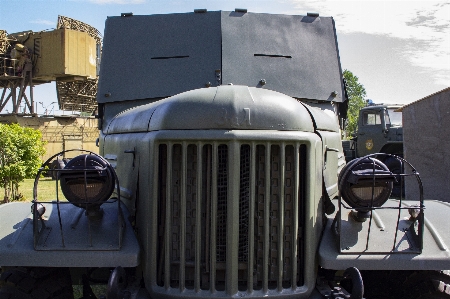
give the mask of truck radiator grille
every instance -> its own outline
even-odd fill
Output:
[[[219,291],[231,294],[236,291],[273,290],[294,289],[304,284],[303,274],[304,254],[304,220],[306,164],[306,146],[301,144],[275,143],[254,144],[188,143],[159,144],[157,172],[158,184],[158,232],[156,281],[158,286],[167,288]]]

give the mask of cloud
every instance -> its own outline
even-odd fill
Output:
[[[387,35],[391,37],[406,38],[412,37],[421,38],[426,38],[422,35],[417,35],[417,33],[438,33],[450,29],[450,3],[442,3],[430,1],[381,1],[361,0],[357,1],[317,0],[305,2],[298,0],[291,0],[295,3],[298,10],[309,11],[317,11],[322,15],[333,16],[337,24],[337,30],[342,33],[362,33]]]
[[[292,0],[296,6],[297,12],[303,14],[310,11],[315,11],[326,16],[333,16],[336,22],[337,34],[363,33],[371,35],[380,35],[405,41],[399,50],[402,56],[409,61],[412,65],[422,67],[433,76],[438,83],[450,86],[450,2],[422,1],[381,1],[365,0],[351,1],[329,0],[315,0],[306,2],[302,0]]]
[[[91,2],[97,4],[141,4],[145,3],[145,0],[88,0]]]
[[[55,21],[51,21],[40,19],[36,19],[38,20],[33,20],[29,22],[35,24],[40,24],[52,26],[56,26],[56,22]]]

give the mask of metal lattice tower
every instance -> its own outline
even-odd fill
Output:
[[[32,79],[32,63],[31,58],[28,52],[24,53],[21,59],[10,58],[11,41],[15,41],[11,36],[10,38],[5,30],[0,30],[0,87],[2,90],[0,96],[0,112],[4,109],[7,103],[11,101],[13,106],[11,111],[14,113],[35,114],[32,88],[33,84]],[[25,102],[24,110],[19,112],[22,102]],[[27,87],[29,91],[29,96],[26,95]]]

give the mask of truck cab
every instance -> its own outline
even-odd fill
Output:
[[[403,138],[402,117],[401,112],[396,111],[403,105],[389,104],[380,104],[378,105],[370,105],[361,109],[359,113],[358,126],[356,131],[350,141],[343,141],[343,145],[345,152],[347,162],[355,158],[362,157],[366,155],[377,153],[385,153],[403,156]]]
[[[374,106],[369,106],[361,109],[358,124],[358,129],[356,134],[357,150],[357,157],[361,157],[370,154],[380,152],[396,154],[399,154],[403,152],[403,133],[401,119],[401,113],[394,111],[402,106],[399,105],[378,105]]]

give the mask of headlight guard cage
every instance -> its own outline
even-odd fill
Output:
[[[120,199],[120,190],[118,178],[111,164],[99,155],[87,150],[76,149],[63,151],[56,154],[43,163],[35,178],[33,190],[33,198],[31,210],[33,218],[33,240],[35,250],[120,250],[122,245],[125,222]],[[103,191],[103,195],[108,197],[100,201],[90,202],[86,199],[73,203],[69,201],[61,201],[60,197],[61,187],[61,177],[78,175],[84,182],[84,188],[87,194],[90,178],[106,174],[110,181],[112,192],[117,193],[117,198],[108,199],[111,193]],[[64,164],[68,161],[63,161],[62,157],[73,151],[84,154],[100,163],[95,167],[78,167],[74,169],[65,169]],[[55,179],[56,199],[51,201],[47,200],[38,200],[38,185],[43,174],[49,175]],[[52,167],[51,162],[55,159],[63,164],[59,167]],[[95,206],[91,211],[89,206]]]
[[[338,209],[332,224],[332,228],[339,239],[340,252],[344,254],[381,254],[404,253],[422,253],[424,227],[425,223],[424,210],[423,186],[418,172],[411,164],[401,157],[391,154],[377,153],[356,159],[348,163],[339,176],[339,187],[344,188],[352,184],[341,180],[348,180],[350,171],[352,182],[365,181],[366,186],[368,179],[372,181],[372,204],[374,199],[376,183],[395,180],[394,184],[399,193],[381,206],[368,205],[362,213],[360,207],[351,206],[344,200],[341,189],[338,198]],[[362,161],[375,163],[382,161],[398,167],[387,171],[376,171],[376,167],[371,171],[356,172],[351,170]],[[414,194],[414,200],[405,199],[404,188],[406,180],[416,184],[418,192]],[[392,243],[385,242],[387,234],[393,239]],[[413,184],[407,184],[413,186],[407,190],[414,189]],[[392,230],[395,225],[395,231]]]

